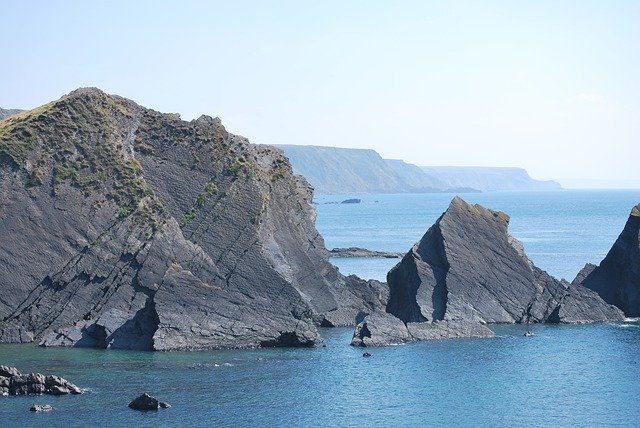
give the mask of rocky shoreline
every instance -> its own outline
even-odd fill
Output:
[[[353,344],[371,346],[419,340],[462,337],[491,337],[488,323],[573,323],[616,322],[640,314],[639,253],[640,205],[634,208],[623,233],[599,267],[588,266],[572,284],[556,279],[534,265],[519,242],[508,233],[509,215],[454,198],[446,211],[406,254],[351,247],[328,250],[314,223],[313,189],[303,177],[295,175],[287,158],[273,147],[252,144],[245,138],[228,132],[219,119],[206,116],[188,122],[173,114],[163,114],[94,88],[82,88],[37,109],[13,114],[0,122],[0,230],[5,231],[0,248],[0,343],[38,342],[43,346],[89,347],[105,349],[170,350],[275,347],[310,347],[322,342],[318,327],[356,326]],[[341,275],[328,257],[401,258],[387,276],[387,283]],[[28,381],[40,385],[40,375]]]

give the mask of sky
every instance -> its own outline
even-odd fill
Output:
[[[526,168],[535,179],[556,179],[568,187],[640,187],[640,1],[539,0],[533,1],[276,1],[28,1],[0,0],[0,26],[2,33],[0,72],[0,107],[29,109],[53,100],[79,87],[93,86],[163,112],[174,112],[189,120],[204,114],[220,117],[228,131],[248,137],[255,144],[303,144],[376,149],[383,157],[401,159],[419,165],[514,166]]]

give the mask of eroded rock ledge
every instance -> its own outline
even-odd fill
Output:
[[[331,257],[351,257],[358,258],[356,257],[367,258],[402,258],[404,255],[404,253],[398,252],[390,252],[371,250],[363,248],[357,247],[349,247],[345,248],[334,248],[329,251]]]
[[[624,320],[624,315],[618,308],[605,302],[593,291],[581,286],[572,285],[563,280],[557,280],[535,266],[524,253],[522,245],[507,233],[509,215],[487,209],[479,205],[471,205],[456,196],[446,211],[426,233],[387,275],[390,294],[386,312],[398,320],[382,314],[370,315],[356,327],[354,345],[371,344],[379,345],[434,338],[465,337],[487,337],[492,335],[485,324],[498,323],[589,323]]]

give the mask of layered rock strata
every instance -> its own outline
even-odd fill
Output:
[[[43,345],[159,350],[272,346],[312,346],[319,338],[316,325],[353,325],[356,313],[382,307],[387,292],[381,284],[340,275],[328,261],[323,240],[315,228],[311,188],[303,178],[292,174],[288,160],[276,149],[250,144],[245,138],[228,133],[219,120],[204,116],[187,123],[177,115],[160,113],[94,89],[81,89],[37,109],[13,115],[0,122],[0,249],[0,342],[26,342],[37,340]]]
[[[582,285],[598,293],[603,300],[618,307],[629,317],[640,317],[640,203],[632,209],[623,230],[606,256],[598,266],[587,264],[572,283],[576,285]]]
[[[584,287],[572,285],[563,280],[557,280],[535,266],[525,254],[522,245],[507,232],[509,218],[505,213],[493,211],[478,205],[471,205],[456,196],[446,211],[426,233],[387,275],[390,295],[386,311],[396,317],[397,322],[387,316],[369,317],[357,326],[353,344],[372,344],[399,343],[426,338],[471,337],[484,337],[492,335],[483,324],[498,323],[585,323],[623,320],[624,316],[620,310],[604,301],[594,292]]]

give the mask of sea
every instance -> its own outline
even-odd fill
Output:
[[[15,366],[22,371],[61,375],[87,391],[81,396],[0,397],[0,427],[44,426],[55,427],[253,426],[258,427],[400,427],[449,426],[489,427],[640,426],[640,322],[631,318],[623,323],[569,326],[539,325],[494,325],[495,338],[433,341],[381,348],[366,348],[372,356],[364,359],[362,349],[349,346],[353,329],[320,329],[325,344],[311,349],[272,349],[187,352],[149,352],[40,348],[32,344],[0,346],[0,364]],[[461,194],[462,199],[510,214],[510,233],[520,240],[536,265],[557,277],[572,280],[585,263],[599,263],[622,230],[631,208],[640,202],[640,190],[567,190],[551,192],[496,192]],[[317,229],[323,234],[327,248],[357,246],[374,250],[408,251],[446,209],[453,194],[396,194],[388,195],[316,195]],[[359,259],[335,258],[331,260],[343,273],[381,280],[398,259]],[[170,409],[144,413],[130,410],[126,404],[144,391],[172,405]],[[55,409],[47,413],[29,412],[31,404],[51,404]],[[356,204],[340,204],[349,197],[362,200]],[[533,337],[522,336],[527,329],[535,332]]]

